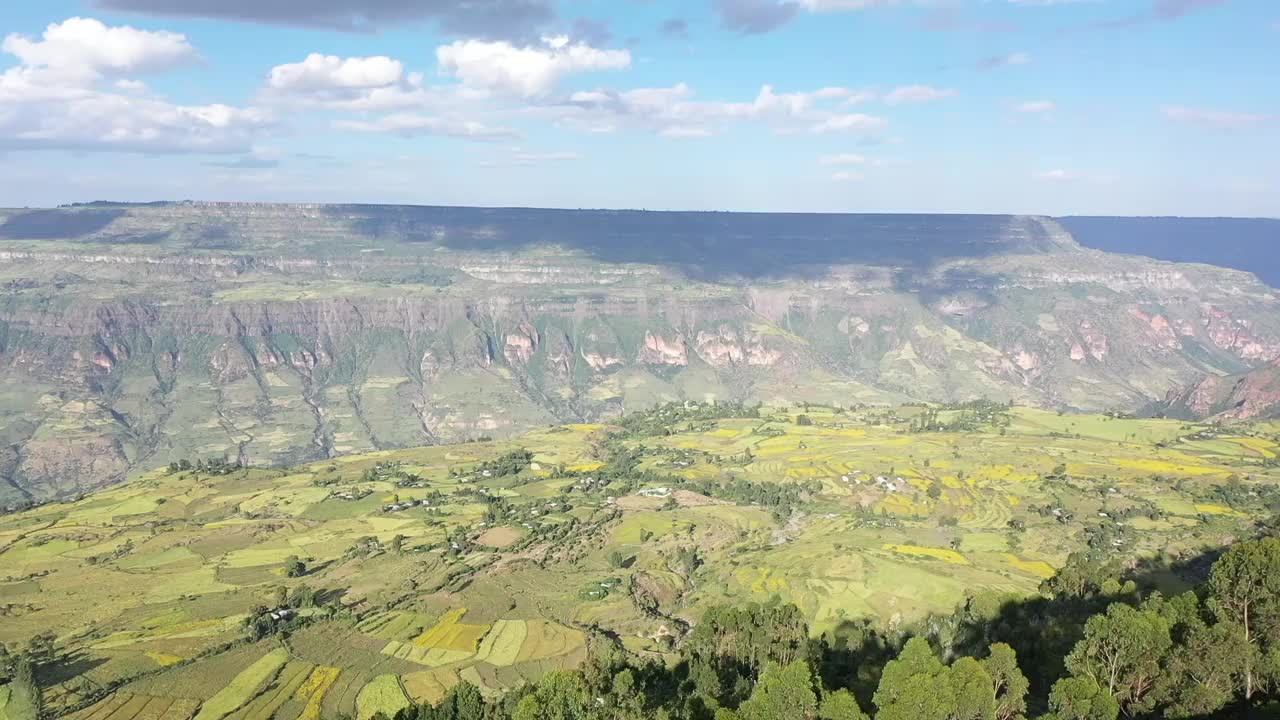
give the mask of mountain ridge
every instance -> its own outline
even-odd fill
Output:
[[[1135,411],[1206,375],[1239,374],[1280,357],[1280,302],[1275,291],[1244,272],[1115,255],[1080,247],[1053,219],[997,216],[842,216],[813,225],[709,213],[673,229],[673,215],[540,211],[514,213],[479,209],[167,204],[122,208],[110,217],[77,217],[85,208],[36,211],[40,237],[13,238],[29,215],[0,212],[0,352],[1,501],[71,494],[183,457],[236,457],[257,465],[287,464],[348,453],[512,434],[554,422],[601,420],[668,400],[810,401],[843,404],[990,399],[1064,409]]]

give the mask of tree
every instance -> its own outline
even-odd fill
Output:
[[[444,703],[452,709],[452,715],[450,720],[484,720],[485,714],[485,702],[479,689],[468,681],[462,681],[451,689]]]
[[[1265,538],[1261,540],[1237,543],[1230,548],[1214,563],[1209,580],[1209,593],[1212,606],[1220,620],[1232,624],[1250,649],[1245,658],[1244,679],[1245,699],[1251,699],[1257,684],[1255,669],[1257,651],[1253,650],[1259,641],[1259,628],[1271,627],[1274,631],[1280,612],[1280,538]]]
[[[868,720],[868,716],[863,712],[856,699],[848,690],[840,690],[825,694],[818,707],[817,716],[820,720]]]
[[[992,681],[992,689],[996,704],[994,716],[997,720],[1011,720],[1022,717],[1026,710],[1026,696],[1029,689],[1029,682],[1019,668],[1016,654],[1012,647],[1002,642],[991,645],[988,657],[981,662]]]
[[[569,671],[554,671],[543,677],[539,682],[533,694],[521,700],[513,716],[513,720],[585,720],[589,717],[591,704],[586,684],[580,673]]]
[[[874,702],[878,710],[876,720],[948,720],[951,715],[951,703],[952,695],[946,666],[936,657],[925,638],[916,637],[908,641],[897,658],[886,664],[878,687],[874,695]]]
[[[13,674],[13,678],[9,686],[9,695],[8,702],[4,709],[7,713],[7,717],[17,720],[34,720],[42,716],[43,704],[42,692],[35,678],[35,664],[27,655],[18,657]]]
[[[812,720],[817,716],[818,702],[814,689],[814,681],[807,661],[799,660],[784,666],[770,666],[760,677],[748,700],[739,707],[737,715],[740,720]]]
[[[306,566],[297,556],[292,555],[287,557],[284,563],[284,570],[287,577],[293,578],[300,577],[306,574]]]
[[[1230,623],[1220,623],[1210,626],[1200,623],[1192,628],[1171,653],[1164,679],[1170,704],[1165,714],[1171,717],[1190,717],[1210,715],[1227,705],[1243,682],[1248,660],[1255,650]]]
[[[949,683],[953,696],[949,717],[958,720],[991,720],[995,717],[996,705],[993,680],[980,662],[971,657],[962,657],[954,662],[948,670]]]
[[[403,543],[405,539],[405,536],[398,534],[391,539],[389,548],[392,553],[398,555],[403,554]]]
[[[1091,616],[1085,626],[1085,636],[1066,659],[1066,665],[1073,675],[1089,677],[1120,703],[1128,714],[1150,710],[1155,700],[1151,693],[1162,673],[1161,663],[1172,645],[1168,622],[1155,611],[1137,609],[1122,603],[1111,603],[1104,614]]]
[[[1119,707],[1114,698],[1089,677],[1068,677],[1055,683],[1050,693],[1049,704],[1057,720],[1116,720],[1119,715]]]

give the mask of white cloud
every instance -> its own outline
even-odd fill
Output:
[[[864,176],[858,173],[847,171],[839,171],[831,174],[831,180],[834,182],[844,182],[859,181],[864,179]]]
[[[886,94],[884,99],[886,103],[893,105],[910,102],[927,102],[957,96],[958,92],[952,89],[941,89],[926,85],[912,85],[898,87]]]
[[[340,120],[332,124],[337,129],[364,133],[393,134],[405,137],[414,137],[426,135],[435,135],[482,141],[492,141],[519,137],[519,133],[513,129],[487,126],[479,122],[403,113],[398,113],[385,116],[373,121]]]
[[[811,127],[812,132],[821,134],[831,132],[851,130],[872,130],[884,127],[887,123],[884,119],[879,117],[860,113],[831,115]]]
[[[263,95],[264,100],[314,106],[347,111],[383,111],[419,108],[442,102],[441,93],[433,95],[425,86],[422,73],[406,73],[401,62],[385,56],[343,58],[312,53],[301,62],[275,66],[268,74]]]
[[[95,19],[75,17],[48,26],[38,41],[19,34],[9,34],[0,45],[0,50],[19,59],[21,70],[37,81],[84,87],[104,78],[158,72],[196,62],[199,56],[183,35],[177,33],[144,31],[127,26],[110,27]]]
[[[840,114],[824,108],[839,100],[852,98],[864,92],[845,88],[827,87],[813,91],[779,92],[772,86],[764,85],[752,100],[740,102],[695,100],[693,89],[683,83],[668,87],[640,88],[622,92],[606,89],[575,92],[569,98],[569,105],[557,107],[563,121],[584,126],[600,124],[598,116],[603,115],[648,127],[668,137],[700,137],[713,134],[716,125],[734,122],[757,122],[767,124],[779,132],[791,132],[805,127],[818,132],[878,128],[885,124],[884,119],[864,114]]]
[[[237,153],[249,151],[258,132],[272,124],[271,114],[252,108],[237,108],[222,104],[178,105],[148,94],[146,85],[127,74],[160,72],[194,62],[199,57],[183,36],[175,33],[143,31],[128,27],[109,27],[94,19],[73,18],[49,26],[39,41],[11,33],[0,45],[0,50],[17,57],[20,63],[0,74],[0,148],[15,150],[71,149],[79,151]]]
[[[364,89],[382,87],[401,82],[404,72],[402,63],[385,56],[342,58],[311,53],[303,62],[276,66],[269,72],[267,84],[269,88],[287,92],[352,88]]]
[[[841,154],[824,155],[819,158],[819,164],[825,166],[858,165],[866,163],[866,158],[862,155],[854,153],[845,153]]]
[[[1021,113],[1044,113],[1053,111],[1056,107],[1055,103],[1051,101],[1028,101],[1017,104],[1014,108],[1015,111]]]
[[[1063,169],[1055,169],[1039,173],[1035,176],[1041,180],[1058,181],[1068,181],[1081,179],[1081,175],[1076,172]]]
[[[571,73],[627,69],[631,65],[631,56],[629,50],[602,50],[583,43],[570,43],[567,37],[546,37],[541,47],[518,47],[504,41],[462,40],[437,48],[437,60],[441,72],[457,78],[469,86],[523,98],[539,98],[551,94],[563,76]]]
[[[1225,111],[1179,106],[1170,106],[1162,109],[1162,113],[1169,119],[1188,124],[1223,130],[1238,130],[1255,128],[1276,122],[1280,117],[1254,113]]]

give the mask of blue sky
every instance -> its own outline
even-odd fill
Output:
[[[196,199],[790,211],[1280,216],[1280,5],[1268,0],[475,0],[44,0],[0,5],[0,206],[38,206],[90,200]]]

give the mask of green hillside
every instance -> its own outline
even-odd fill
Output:
[[[417,702],[436,702],[462,680],[493,696],[585,660],[592,637],[608,632],[635,658],[669,659],[710,606],[795,604],[814,635],[861,623],[902,632],[975,597],[1030,597],[1076,551],[1168,568],[1246,536],[1280,505],[1280,439],[1272,426],[1221,428],[1174,421],[1066,414],[977,402],[960,405],[839,410],[824,406],[665,405],[604,425],[559,425],[502,441],[373,452],[276,470],[190,459],[80,499],[0,517],[0,642],[19,648],[48,632],[52,658],[37,672],[47,708],[78,718],[364,718]],[[1163,569],[1143,577],[1169,594],[1188,587],[1191,575]]]

